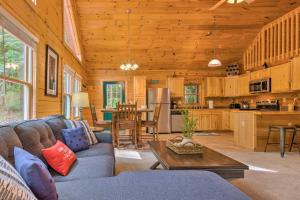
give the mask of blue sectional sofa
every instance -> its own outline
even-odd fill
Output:
[[[152,199],[159,200],[195,200],[203,199],[207,200],[212,199],[245,200],[249,198],[239,190],[217,175],[210,172],[200,171],[154,171],[124,172],[114,177],[115,161],[114,149],[111,143],[111,138],[110,134],[96,133],[96,136],[100,143],[92,146],[87,150],[76,153],[78,159],[70,172],[67,176],[61,176],[49,168],[50,171],[56,183],[56,186],[60,200],[148,200]],[[22,148],[44,160],[42,156],[42,149],[49,147],[55,144],[57,140],[62,140],[60,133],[62,129],[66,128],[64,121],[64,117],[60,115],[56,115],[41,119],[25,121],[11,124],[4,126],[0,126],[0,155],[14,165],[13,148],[16,146]]]

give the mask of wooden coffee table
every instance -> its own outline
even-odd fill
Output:
[[[226,156],[211,149],[203,146],[203,154],[195,155],[179,155],[174,152],[166,147],[166,142],[160,141],[158,142],[149,142],[151,149],[155,156],[159,160],[154,164],[152,165],[150,169],[156,169],[160,165],[167,170],[203,170],[210,171],[216,173],[222,177],[226,179],[244,178],[244,171],[250,168],[246,165],[233,159]]]

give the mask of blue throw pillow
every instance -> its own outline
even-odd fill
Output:
[[[44,163],[37,157],[22,149],[17,147],[14,147],[15,166],[17,170],[20,174],[28,186],[39,200],[57,200],[58,198],[54,180],[53,179]]]
[[[83,127],[79,127],[81,128],[62,129],[62,135],[64,139],[66,145],[74,152],[76,152],[88,149],[89,148],[89,144]]]

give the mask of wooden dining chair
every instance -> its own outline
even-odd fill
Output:
[[[161,104],[159,104],[155,107],[153,119],[150,121],[142,121],[141,126],[144,127],[148,128],[152,128],[152,135],[146,134],[141,134],[141,140],[146,139],[153,139],[153,141],[157,140],[157,141],[159,140],[158,133],[158,122],[160,114],[161,108]]]
[[[136,138],[138,126],[137,117],[137,104],[118,104],[117,107],[116,127],[116,141],[118,148],[120,144],[120,136],[121,136],[123,141],[124,140],[127,138],[127,140],[131,141],[136,147],[137,145],[137,136]],[[129,130],[129,134],[128,135],[120,135],[120,130],[122,129]]]
[[[90,107],[91,114],[92,116],[93,126],[96,128],[100,127],[101,128],[110,128],[108,129],[112,130],[112,121],[110,120],[101,120],[99,121],[97,117],[95,106],[91,104]]]

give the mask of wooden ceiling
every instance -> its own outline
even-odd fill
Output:
[[[134,61],[140,65],[140,69],[149,69],[156,70],[165,69],[169,70],[178,69],[189,69],[193,70],[202,69],[207,69],[207,63],[213,56],[213,51],[216,47],[216,56],[220,58],[224,65],[241,60],[244,51],[254,38],[264,24],[268,23],[300,5],[300,0],[257,0],[251,4],[242,3],[237,5],[225,4],[213,11],[208,10],[219,0],[98,0],[76,0],[77,8],[85,58],[88,71],[91,73],[95,70],[104,69],[119,69],[119,65],[128,60],[127,45],[127,30],[128,26],[126,10],[131,7],[132,13],[130,17],[131,29],[131,46],[132,52],[131,56]],[[214,26],[214,16],[216,20],[216,25]]]

